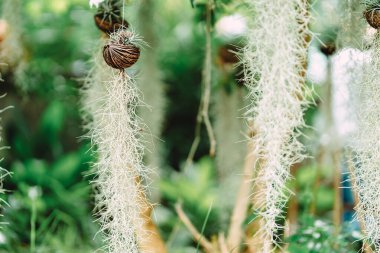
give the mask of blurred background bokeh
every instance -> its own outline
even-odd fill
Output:
[[[80,90],[91,65],[90,58],[99,43],[100,33],[94,24],[93,18],[96,8],[90,8],[88,0],[0,0],[0,45],[5,35],[15,32],[14,50],[19,54],[11,55],[13,59],[0,59],[0,67],[3,81],[0,85],[0,94],[7,94],[0,101],[1,108],[8,108],[1,113],[2,165],[9,173],[3,180],[4,187],[0,235],[0,252],[38,252],[87,253],[101,247],[102,243],[92,211],[94,207],[90,169],[96,158],[90,150],[90,141],[85,138],[80,108]],[[161,136],[154,152],[159,153],[159,162],[155,165],[159,175],[151,190],[157,204],[154,217],[170,253],[196,252],[196,244],[187,230],[178,219],[173,207],[179,199],[197,229],[206,224],[204,233],[208,238],[226,228],[234,204],[246,150],[245,138],[246,124],[243,118],[246,91],[242,81],[242,67],[235,65],[239,59],[234,53],[244,46],[244,34],[250,21],[242,0],[217,0],[213,20],[213,70],[211,116],[218,140],[218,149],[216,159],[208,157],[209,142],[204,128],[201,133],[201,143],[195,155],[193,167],[185,170],[185,164],[194,136],[196,117],[201,95],[202,74],[205,44],[204,27],[205,16],[201,1],[193,8],[190,0],[161,0],[151,6],[155,21],[146,25],[154,29],[155,41],[146,41],[153,46],[157,57],[155,64],[164,87],[165,101]],[[354,201],[346,175],[350,165],[343,163],[343,154],[335,155],[333,146],[340,144],[353,126],[346,111],[348,101],[346,84],[339,68],[344,68],[344,55],[336,52],[339,29],[338,0],[313,1],[313,30],[320,38],[313,40],[310,51],[308,77],[314,85],[315,94],[308,99],[316,101],[304,115],[310,128],[305,130],[307,137],[304,141],[311,157],[292,169],[294,178],[289,187],[296,193],[290,200],[288,213],[296,224],[286,240],[289,244],[288,251],[293,253],[316,252],[357,252],[361,245],[360,226],[353,219]],[[130,0],[126,6],[125,17],[137,31],[147,18],[136,11],[138,0]],[[137,77],[146,75],[138,69],[144,69],[142,61],[136,68]],[[320,97],[325,97],[333,89],[329,102],[323,104]],[[255,217],[253,211],[244,224],[248,226]],[[334,219],[336,205],[342,208]],[[341,193],[337,186],[346,186]],[[332,124],[337,132],[331,132]],[[328,107],[334,106],[333,114]]]

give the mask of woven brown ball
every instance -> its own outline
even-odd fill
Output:
[[[369,25],[376,29],[379,29],[380,27],[380,9],[369,9],[364,12],[364,16],[366,19]]]
[[[113,33],[118,30],[122,28],[128,28],[129,26],[128,22],[127,21],[117,17],[112,16],[111,18],[106,19],[102,17],[102,14],[97,14],[94,16],[94,20],[96,25],[99,29],[105,33],[109,34]]]
[[[140,54],[140,49],[134,45],[132,44],[123,44],[116,42],[112,42],[113,41],[110,42],[104,46],[103,51],[103,56],[106,63],[113,68],[118,69],[123,69],[131,67],[132,65],[136,63],[139,58]]]

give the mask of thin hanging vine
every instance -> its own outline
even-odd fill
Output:
[[[216,141],[214,131],[211,122],[209,114],[210,100],[211,95],[212,75],[212,22],[213,12],[215,7],[214,0],[208,0],[205,5],[206,13],[205,35],[206,39],[204,65],[203,73],[202,75],[203,83],[202,88],[203,88],[201,100],[196,120],[195,134],[195,138],[192,144],[187,160],[188,165],[192,162],[196,151],[200,142],[201,126],[203,122],[205,124],[210,144],[210,148],[209,152],[211,157],[215,156],[216,145]],[[192,5],[194,6],[193,0]]]

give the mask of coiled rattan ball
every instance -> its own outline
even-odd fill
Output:
[[[140,49],[133,42],[134,35],[130,32],[126,30],[121,30],[111,35],[110,39],[104,47],[103,50],[103,56],[106,63],[113,68],[118,69],[123,69],[131,67],[132,65],[136,63],[140,56]]]

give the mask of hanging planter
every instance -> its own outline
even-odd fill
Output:
[[[115,33],[111,34],[109,41],[106,44],[103,49],[103,56],[105,61],[110,67],[121,70],[131,67],[132,65],[136,63],[140,56],[140,49],[134,43],[136,39],[135,35],[131,32],[127,30],[122,29]]]

